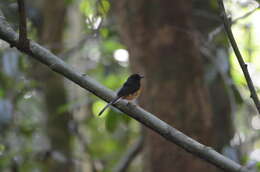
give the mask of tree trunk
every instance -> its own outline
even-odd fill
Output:
[[[67,96],[63,78],[55,73],[50,71],[48,68],[38,63],[34,65],[34,77],[42,84],[41,87],[43,88],[44,100],[46,104],[47,122],[47,132],[50,142],[51,149],[50,151],[51,155],[55,152],[60,154],[63,158],[54,158],[55,156],[49,156],[44,166],[48,172],[53,172],[61,171],[64,172],[68,172],[73,171],[71,160],[71,138],[69,128],[69,121],[72,115],[66,109],[62,108],[68,103],[67,101],[68,97]],[[42,9],[43,19],[44,22],[40,34],[40,42],[47,47],[53,52],[58,53],[62,50],[62,36],[64,29],[66,9],[65,2],[64,0],[44,0]]]
[[[141,106],[150,111],[176,128],[195,139],[204,144],[214,147],[218,144],[217,131],[214,127],[214,117],[207,87],[204,81],[204,63],[199,51],[199,46],[192,20],[192,1],[184,0],[167,0],[163,1],[153,0],[141,0],[123,1],[119,0],[114,2],[116,15],[119,23],[121,35],[125,44],[128,46],[130,54],[130,61],[133,71],[144,74],[145,76],[144,90],[141,97]],[[150,131],[148,135],[147,143],[150,149],[150,171],[156,172],[160,171],[167,172],[184,172],[192,171],[196,172],[207,171],[215,171],[216,168],[187,153],[163,139],[156,134]]]
[[[203,58],[205,71],[204,72],[205,80],[209,89],[210,95],[210,101],[213,106],[212,107],[214,115],[213,118],[213,127],[216,133],[215,138],[216,138],[215,147],[216,151],[222,152],[224,147],[229,146],[229,143],[232,138],[234,134],[234,128],[232,118],[232,116],[235,110],[235,104],[236,104],[233,92],[231,88],[233,87],[230,75],[230,68],[228,50],[229,43],[225,41],[226,37],[224,30],[209,40],[209,35],[217,28],[222,27],[222,21],[219,16],[218,6],[214,6],[211,1],[205,0],[193,0],[193,18],[194,24],[198,33],[200,42],[200,48],[206,48],[206,51],[210,52],[210,54],[201,51],[201,55]],[[224,40],[222,41],[216,41],[218,40]]]

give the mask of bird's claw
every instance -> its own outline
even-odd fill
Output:
[[[135,107],[133,108],[137,107],[137,104],[134,103],[129,101],[127,104],[127,106],[131,108],[131,107]]]

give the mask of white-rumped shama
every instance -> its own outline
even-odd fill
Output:
[[[119,90],[117,93],[117,97],[109,103],[102,109],[98,115],[100,116],[109,106],[114,104],[115,103],[120,99],[132,100],[137,98],[140,95],[141,91],[141,80],[144,76],[137,74],[133,74],[129,76],[127,80]]]

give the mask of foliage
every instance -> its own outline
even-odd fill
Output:
[[[6,46],[2,46],[3,42],[0,42],[0,131],[0,171],[9,170],[16,165],[20,171],[44,171],[42,165],[45,160],[45,153],[49,151],[50,146],[46,134],[46,127],[45,108],[42,102],[43,96],[40,87],[41,83],[35,82],[30,76],[31,60]],[[99,163],[98,171],[111,171],[119,161],[123,154],[128,149],[130,144],[138,138],[140,129],[137,123],[119,111],[111,107],[100,117],[97,116],[98,112],[106,103],[89,94],[70,99],[70,103],[64,105],[59,108],[59,112],[71,111],[75,114],[71,122],[77,123],[76,127],[84,135],[83,139],[75,132],[71,131],[75,138],[70,142],[74,142],[73,153],[75,161],[83,161],[78,168],[83,168],[83,163],[90,164],[92,160],[95,167]],[[84,28],[79,37],[95,33],[96,25],[102,21],[102,27],[97,31],[98,33],[89,40],[83,43],[84,45],[74,54],[69,58],[88,67],[84,72],[93,77],[101,83],[111,89],[116,91],[122,84],[129,74],[128,67],[128,61],[126,66],[121,64],[114,56],[115,51],[119,49],[127,49],[119,40],[117,31],[113,24],[113,18],[108,15],[112,6],[108,0],[82,0],[79,2],[75,0],[65,0],[68,8],[73,5],[77,5],[81,14],[84,19],[79,19]],[[235,121],[239,136],[247,135],[246,139],[248,139],[258,131],[252,129],[251,120],[256,113],[252,112],[253,106],[250,100],[245,82],[232,52],[230,60],[232,68],[231,71],[232,78],[236,87],[233,92],[237,98],[236,105],[240,105],[238,111]],[[258,37],[254,36],[258,34],[259,26],[249,22],[254,20],[259,17],[259,12],[254,14],[249,18],[241,20],[234,27],[235,34],[248,63],[252,66],[252,76],[259,90],[260,83],[257,79],[259,75],[259,60],[257,57],[259,53]],[[36,40],[39,40],[38,34],[41,23],[40,17],[41,13],[37,7],[30,6],[30,10],[34,10],[38,11],[29,19],[29,37]],[[12,6],[16,1],[0,1],[0,7],[16,29],[18,24],[17,14]],[[214,40],[216,45],[226,44],[227,40],[217,36]],[[260,149],[258,144],[255,148],[250,147],[246,153],[245,162],[248,162],[249,157],[247,153],[252,149]],[[217,9],[216,1],[211,1],[213,9]],[[79,33],[69,33],[68,28],[64,28],[64,33],[68,32],[68,35]],[[95,54],[97,58],[91,57],[85,58],[86,54],[91,55]],[[237,5],[241,11],[245,11],[246,7]],[[79,111],[85,107],[87,107],[82,116]],[[83,59],[79,58],[77,53],[82,53]],[[85,153],[91,158],[85,160]],[[70,94],[74,94],[75,90],[69,90]],[[85,152],[79,151],[80,146]],[[65,46],[65,50],[69,50],[69,48]],[[235,146],[240,142],[234,142]],[[99,52],[97,54],[89,52]],[[72,63],[69,59],[67,63]],[[257,166],[259,169],[259,162]]]

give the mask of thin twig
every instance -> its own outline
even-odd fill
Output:
[[[87,140],[83,134],[79,130],[79,122],[74,119],[71,122],[72,126],[71,127],[72,131],[77,137],[79,141],[82,146],[83,150],[85,154],[89,154],[90,152],[89,148],[89,144]],[[89,157],[89,161],[91,166],[92,172],[96,172],[98,171],[95,165],[95,163],[93,159],[92,159],[90,155]]]
[[[16,159],[14,158],[12,158],[11,167],[10,171],[13,172],[19,172],[20,170],[19,171],[19,166]]]
[[[79,51],[85,44],[87,42],[92,39],[97,38],[99,35],[100,28],[102,27],[103,21],[105,19],[101,18],[101,20],[99,24],[95,30],[95,28],[91,30],[90,34],[88,35],[77,43],[77,45],[66,51],[58,55],[62,57],[62,59],[67,60],[68,58],[69,57],[74,54],[74,53]]]
[[[244,19],[248,17],[252,14],[257,10],[259,9],[259,6],[257,7],[252,10],[237,18],[232,21],[232,24],[236,24],[239,20]]]
[[[224,29],[224,26],[222,25],[220,26],[219,26],[210,32],[209,31],[208,38],[208,42],[209,42],[218,34]],[[240,20],[248,17],[252,14],[258,9],[259,9],[259,6],[257,7],[241,16],[233,20],[232,20],[231,24],[233,25],[235,24]]]
[[[29,49],[29,41],[27,37],[27,30],[26,17],[26,13],[24,0],[17,0],[18,5],[19,17],[19,46],[24,48]]]
[[[141,128],[141,133],[138,139],[134,145],[128,149],[128,150],[116,166],[114,170],[112,171],[117,172],[125,172],[131,163],[134,159],[141,151],[143,147],[145,138],[145,130],[142,126]]]
[[[131,103],[122,100],[113,105],[129,116],[133,118],[152,130],[160,135],[170,142],[178,146],[197,157],[198,157],[217,167],[226,171],[235,172],[247,172],[248,170],[244,167],[237,163],[231,160],[217,152],[213,149],[200,143],[184,134],[158,118],[154,115],[138,106]],[[28,52],[28,50],[19,48],[17,45],[19,38],[17,34],[1,16],[0,19],[0,38],[7,42],[16,46],[20,51],[25,53],[29,55],[36,60],[44,64],[49,67],[54,71],[62,75],[71,81],[75,83],[89,91],[100,98],[108,102],[115,98],[115,93],[105,87],[101,85],[89,76],[84,76],[71,67],[47,49],[32,41],[30,43],[30,48]]]
[[[244,75],[249,89],[251,94],[251,96],[250,96],[253,100],[255,104],[259,114],[260,114],[260,103],[256,92],[254,86],[247,68],[247,64],[244,61],[234,37],[231,29],[231,25],[226,14],[225,9],[223,2],[223,0],[218,0],[220,11],[221,9],[221,15],[223,19],[225,29],[230,42],[236,56],[242,70]]]
[[[77,45],[64,52],[58,55],[60,56],[63,58],[61,59],[67,60],[69,56],[70,56],[76,52],[78,52],[86,43],[87,42],[92,39],[97,38],[99,35],[100,30],[103,24],[105,16],[98,10],[97,11],[97,13],[93,19],[91,19],[88,17],[86,17],[87,23],[89,23],[93,26],[91,26],[91,30],[89,34],[78,42]],[[96,3],[96,8],[98,8],[98,5],[100,5],[100,6],[103,11],[103,13],[105,12],[105,8],[101,0],[97,0]],[[99,16],[101,20],[98,26],[95,29],[94,23],[98,18]]]

